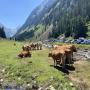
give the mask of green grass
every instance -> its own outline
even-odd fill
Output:
[[[5,70],[4,74],[0,76],[1,79],[2,77],[5,81],[12,82],[14,81],[15,82],[18,84],[22,85],[25,84],[30,83],[35,80],[36,81],[37,81],[39,85],[44,85],[46,81],[47,82],[52,77],[54,78],[52,82],[52,84],[58,89],[56,90],[60,90],[59,88],[61,87],[59,82],[62,82],[62,88],[64,88],[64,87],[68,89],[66,90],[72,90],[73,86],[72,88],[69,84],[69,81],[63,76],[65,76],[62,72],[58,70],[53,67],[49,66],[52,65],[53,65],[53,63],[52,59],[49,58],[48,55],[49,50],[45,49],[46,50],[36,51],[32,51],[31,54],[32,52],[32,56],[31,58],[27,58],[19,59],[17,56],[20,51],[21,53],[21,47],[23,44],[23,43],[11,41],[4,40],[0,40],[0,73],[1,71],[1,70],[5,69]],[[16,43],[16,46],[14,46],[14,43]],[[61,89],[63,90],[65,89]],[[33,63],[30,63],[31,62]]]

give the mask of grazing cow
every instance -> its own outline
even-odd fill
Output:
[[[19,55],[18,53],[18,57],[22,58],[27,57],[31,57],[31,53],[28,51],[22,51]]]

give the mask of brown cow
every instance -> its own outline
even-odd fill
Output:
[[[26,44],[22,46],[23,51],[27,51],[31,50],[31,48],[29,44]]]
[[[77,50],[75,46],[73,45],[63,45],[61,46],[57,46],[53,49],[56,50],[62,50],[60,49],[67,50],[68,49],[69,50],[68,53],[71,53],[73,58],[73,52],[77,52]]]
[[[64,61],[65,62],[67,62],[65,63],[69,62],[69,65],[71,65],[73,58],[73,52],[76,52],[77,50],[75,46],[73,45],[61,45],[63,46],[54,45],[56,46],[52,49],[60,52],[64,51],[65,53],[66,58],[65,61],[64,60],[63,58],[61,63],[64,64],[66,64],[62,62]],[[66,65],[62,65],[64,66]]]
[[[56,64],[61,64],[62,62],[63,67],[62,68],[66,67],[65,66],[65,60],[66,58],[64,50],[59,51],[61,50],[54,50],[50,53],[49,54],[48,56],[53,58],[54,62],[54,66],[58,65]]]
[[[67,49],[70,50],[66,53],[68,53],[67,58],[68,61],[71,60],[70,62],[73,62],[73,52],[77,52],[77,47],[76,49],[75,45],[67,45],[63,46],[65,48],[63,49]]]
[[[40,43],[29,43],[31,44],[26,44],[22,46],[23,51],[32,50],[42,50],[42,44]]]
[[[22,51],[19,55],[18,53],[18,57],[22,58],[27,57],[31,57],[31,53],[28,51]]]
[[[77,50],[75,46],[76,45],[63,45],[62,47],[70,49],[72,52],[77,52]]]
[[[35,44],[34,45],[35,49],[38,50],[42,50],[42,44],[41,43],[37,43]]]
[[[65,49],[66,59],[66,65],[68,62],[70,66],[72,63],[72,57],[73,59],[72,55],[72,51],[69,49]]]
[[[31,43],[30,46],[31,46],[31,50],[35,50],[36,48],[35,44],[33,43]]]

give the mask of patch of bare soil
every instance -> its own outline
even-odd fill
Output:
[[[89,67],[90,62],[83,60],[78,60],[80,61],[76,61],[74,64],[75,67],[75,71],[70,72],[69,77],[69,78],[74,84],[77,88],[79,90],[90,90],[90,82],[89,84],[90,81],[90,79],[89,81],[87,75],[88,76],[87,74],[90,73],[87,71],[90,71],[86,69],[89,69],[86,67]],[[89,73],[87,73],[87,72],[88,72]]]

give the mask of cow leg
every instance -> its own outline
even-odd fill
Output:
[[[68,54],[67,58],[69,66],[73,65],[72,64],[72,53],[71,53],[69,54]]]
[[[60,66],[62,63],[61,56],[60,58],[60,64],[59,62]]]
[[[70,59],[71,67],[73,64],[73,53],[69,56],[71,57]]]
[[[69,54],[67,58],[67,59],[69,63],[69,67],[71,64],[71,55]]]
[[[74,61],[73,58],[73,51],[72,54],[72,61]]]
[[[56,61],[56,67],[57,65],[57,64],[61,63],[57,60]]]
[[[54,61],[54,67],[55,65],[55,59]]]
[[[71,65],[71,61],[72,57],[71,59],[71,54],[67,54],[69,55],[66,55],[66,64],[67,62],[70,66]]]
[[[55,60],[55,66],[57,66],[57,60]]]
[[[60,58],[60,64],[62,67],[62,58]]]
[[[26,57],[24,56],[23,54],[22,58]]]
[[[63,57],[62,55],[62,69],[64,69],[65,68],[66,56],[65,54]]]
[[[42,50],[41,46],[40,45],[40,50]]]

